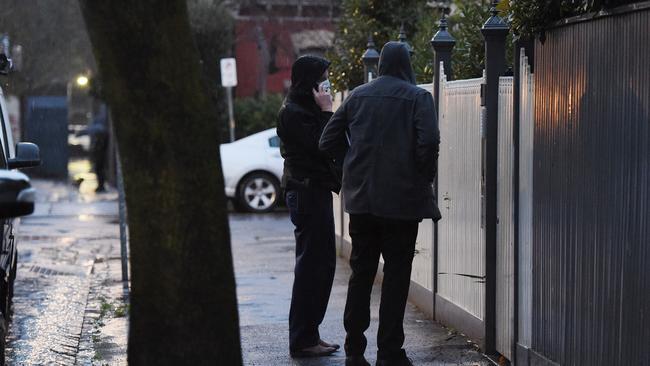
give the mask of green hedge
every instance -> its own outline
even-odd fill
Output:
[[[517,36],[524,37],[532,37],[544,32],[545,29],[552,24],[564,18],[624,5],[641,1],[637,0],[549,0],[545,1],[535,0],[511,0],[508,2],[502,0],[503,8],[507,9],[510,15],[510,20],[513,30]]]
[[[271,94],[262,99],[254,98],[239,98],[234,101],[234,109],[236,125],[236,137],[239,139],[250,135],[276,126],[276,120],[278,112],[282,104],[284,97],[280,94]],[[227,132],[227,126],[225,126],[225,132]]]
[[[330,79],[336,91],[350,90],[364,82],[362,56],[366,49],[368,36],[372,34],[378,52],[389,40],[397,40],[402,23],[405,29],[408,41],[414,49],[413,66],[418,83],[430,83],[433,77],[432,56],[430,41],[440,15],[438,10],[428,5],[429,0],[341,0],[341,15],[333,47],[327,54],[327,58],[333,62],[330,68]]]

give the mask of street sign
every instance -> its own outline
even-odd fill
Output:
[[[233,87],[237,86],[237,79],[236,62],[235,58],[225,58],[220,60],[221,76],[222,87]]]

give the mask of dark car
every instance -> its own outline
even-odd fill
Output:
[[[19,143],[13,146],[13,139],[2,90],[0,87],[0,117],[1,121],[0,147],[0,220],[2,224],[2,231],[0,235],[0,308],[0,348],[1,354],[0,365],[4,365],[4,345],[7,328],[10,317],[10,306],[13,293],[13,285],[16,277],[17,255],[17,245],[14,233],[14,228],[18,217],[28,215],[34,211],[35,191],[32,187],[28,177],[16,169],[36,166],[40,164],[39,150],[36,145],[29,143]]]

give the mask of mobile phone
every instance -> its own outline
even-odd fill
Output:
[[[321,90],[327,93],[330,93],[331,91],[331,84],[329,80],[326,80],[319,84],[319,90]]]

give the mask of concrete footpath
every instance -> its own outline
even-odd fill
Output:
[[[286,212],[266,215],[256,215],[233,214],[230,220],[235,268],[237,280],[243,356],[245,365],[273,366],[278,365],[302,365],[306,366],[327,365],[344,365],[345,353],[340,351],[329,357],[314,359],[290,359],[288,352],[288,315],[293,277],[294,249],[293,229]],[[492,365],[465,337],[447,329],[429,319],[409,303],[405,317],[406,350],[415,365],[425,365],[448,366],[452,365],[475,366]],[[342,259],[337,262],[337,271],[327,313],[321,328],[321,336],[325,340],[343,344],[345,335],[342,322],[348,280],[350,273],[348,264]],[[380,288],[376,285],[373,291],[372,306],[372,323],[367,335],[369,342],[365,357],[373,364],[376,358],[376,337]]]
[[[85,186],[79,187],[45,181],[33,181],[39,194],[35,214],[22,219],[17,232],[19,258],[12,317],[6,351],[8,365],[126,365],[128,318],[128,295],[121,282],[117,196],[115,192],[95,194]],[[286,212],[263,215],[230,214],[230,223],[238,293],[242,348],[245,365],[275,366],[290,365],[343,365],[345,357],[343,350],[327,358],[291,360],[288,353],[288,315],[293,277],[294,249],[293,228]],[[466,338],[435,323],[409,304],[405,322],[407,352],[416,365],[444,365],[483,366],[491,364]],[[350,272],[347,262],[339,260],[329,307],[321,331],[323,339],[342,344],[344,340],[342,317]],[[375,363],[379,287],[375,286],[373,294],[372,323],[367,335],[369,342],[366,358]]]
[[[8,335],[6,355],[8,365],[126,365],[126,338],[128,326],[128,298],[122,287],[117,200],[116,192],[96,194],[88,187],[77,188],[68,184],[34,180],[33,184],[37,189],[38,195],[34,214],[21,219],[16,235],[18,246],[18,268],[12,309],[13,313]]]

